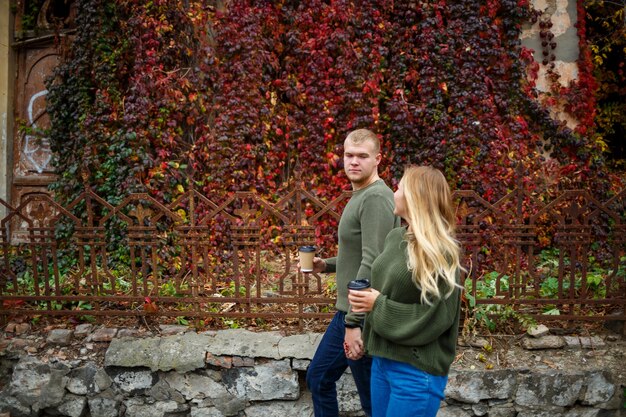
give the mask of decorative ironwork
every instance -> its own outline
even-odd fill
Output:
[[[59,206],[49,195],[37,192],[24,197],[18,208],[0,200],[8,214],[0,221],[0,315],[23,314],[53,315],[134,316],[158,315],[191,318],[224,317],[238,318],[297,319],[330,318],[332,300],[325,276],[297,272],[297,246],[336,241],[336,236],[315,236],[321,220],[337,222],[350,195],[349,191],[326,203],[307,190],[298,176],[281,198],[271,201],[251,192],[238,192],[220,197],[205,196],[193,188],[167,206],[144,194],[132,194],[114,207],[86,187],[84,193],[66,207]],[[602,203],[585,190],[566,191],[557,196],[533,195],[520,187],[492,204],[471,190],[456,191],[458,237],[464,249],[466,286],[476,303],[509,305],[521,313],[554,320],[543,313],[556,311],[563,320],[604,320],[610,315],[611,320],[626,320],[626,189]],[[26,231],[19,241],[10,241],[14,227]],[[71,231],[60,237],[58,230],[60,225]]]

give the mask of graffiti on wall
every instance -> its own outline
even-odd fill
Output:
[[[50,74],[58,62],[58,55],[52,47],[41,50],[25,51],[25,56],[20,65],[20,72],[24,73],[20,94],[17,98],[16,118],[27,128],[22,131],[16,132],[16,139],[20,142],[16,149],[14,172],[15,177],[26,177],[34,175],[39,175],[51,172],[50,163],[52,156],[48,140],[41,132],[49,126],[49,120],[46,110],[46,95],[45,80]]]
[[[41,175],[48,167],[52,157],[48,139],[35,134],[26,133],[23,138],[22,145],[22,166],[29,170],[33,170]],[[40,128],[37,123],[37,119],[42,115],[41,111],[37,114],[34,113],[35,104],[39,102],[44,102],[45,107],[45,97],[48,90],[42,90],[31,96],[28,104],[27,113],[28,118],[27,120],[29,127],[36,131]],[[41,108],[40,104],[37,108]]]

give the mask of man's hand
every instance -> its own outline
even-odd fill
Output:
[[[351,307],[351,311],[356,312],[354,313],[368,312],[372,311],[375,302],[377,298],[380,294],[380,292],[372,288],[368,290],[349,290],[348,299],[350,303]]]
[[[345,353],[347,358],[351,360],[357,360],[364,356],[364,348],[361,333],[361,329],[358,327],[354,328],[346,328],[345,331],[344,347]]]
[[[326,264],[324,260],[323,259],[318,257],[314,257],[313,262],[313,273],[320,273],[325,272],[326,268]],[[298,261],[297,267],[299,271],[300,269],[300,263]],[[310,272],[303,272],[306,273],[312,273]]]

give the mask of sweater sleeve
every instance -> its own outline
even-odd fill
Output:
[[[328,258],[324,259],[324,261],[326,265],[325,273],[331,273],[336,272],[336,262],[337,258],[335,257],[331,257],[333,258]]]
[[[360,212],[361,226],[361,234],[362,260],[356,278],[371,278],[371,268],[374,260],[383,250],[386,237],[395,225],[395,217],[393,213],[394,208],[393,203],[382,195],[377,193],[372,193],[365,198],[362,204]]]
[[[376,299],[372,312],[368,314],[367,320],[373,331],[382,337],[394,343],[409,346],[417,346],[429,344],[434,341],[454,324],[458,308],[460,308],[459,300],[460,296],[458,288],[446,299],[440,299],[430,305],[415,303],[407,304],[391,300],[386,296],[382,294]]]
[[[394,207],[392,202],[379,193],[373,193],[365,197],[360,210],[362,260],[355,279],[361,279],[366,278],[371,280],[371,268],[375,258],[383,251],[385,240],[390,231],[395,227],[396,219],[393,213]],[[354,313],[349,311],[345,319],[346,323],[353,324],[361,323],[365,317],[365,313]]]

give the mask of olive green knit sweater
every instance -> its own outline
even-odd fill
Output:
[[[363,333],[367,354],[407,363],[433,375],[447,375],[455,356],[460,314],[460,292],[458,288],[446,299],[435,300],[432,306],[420,303],[420,291],[413,282],[411,273],[407,267],[407,244],[404,238],[406,229],[401,227],[392,230],[386,238],[384,250],[372,265],[372,287],[381,292],[375,303],[372,311],[367,314]],[[440,291],[445,294],[446,288],[441,279]]]
[[[349,308],[347,284],[351,280],[365,278],[369,279],[371,275],[371,267],[374,260],[382,251],[387,234],[395,227],[400,226],[400,218],[393,214],[394,207],[393,192],[381,178],[368,186],[354,192],[351,197],[342,214],[338,229],[338,250],[337,257],[325,259],[326,263],[326,272],[336,272],[337,290],[336,309],[348,313]],[[364,314],[349,313],[346,317],[346,322],[352,324],[359,324]]]

